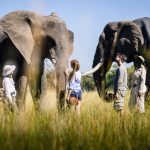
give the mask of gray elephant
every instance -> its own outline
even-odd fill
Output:
[[[56,88],[57,86],[57,97],[59,101],[58,101],[61,107],[64,103],[65,87],[65,77],[63,73],[63,69],[67,66],[68,62],[68,58],[73,50],[73,41],[74,37],[73,32],[69,31],[66,26],[63,20],[61,20],[54,12],[49,16],[43,16],[39,14],[33,12],[27,11],[18,11],[9,13],[0,19],[0,74],[2,71],[2,69],[5,64],[16,64],[17,68],[15,75],[15,80],[17,88],[18,94],[18,101],[20,108],[24,107],[27,85],[29,83],[32,95],[35,99],[40,97],[44,89],[44,84],[42,84],[43,79],[44,75],[44,59],[49,58],[55,66],[57,83]]]
[[[131,21],[127,21],[113,22],[109,23],[105,26],[103,31],[101,35],[100,34],[99,42],[97,46],[93,62],[93,69],[83,74],[83,75],[87,75],[93,73],[94,80],[97,88],[97,90],[100,96],[105,96],[102,94],[106,88],[106,84],[105,79],[106,74],[110,68],[115,57],[117,52],[124,54],[127,58],[127,63],[135,61],[134,60],[134,55],[140,55],[144,57],[146,61],[146,66],[148,70],[147,77],[147,85],[149,89],[150,87],[150,18],[144,17],[146,18],[135,19],[137,20]]]

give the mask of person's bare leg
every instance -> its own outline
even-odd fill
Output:
[[[74,112],[75,111],[74,108],[76,105],[76,98],[74,97],[70,97],[69,100],[69,106],[68,104],[69,107],[68,108],[72,111]]]
[[[80,115],[80,111],[81,101],[78,100],[78,105],[76,105],[76,110],[78,114],[79,115]]]
[[[123,108],[120,112],[120,117],[123,117],[124,113],[124,109]]]
[[[76,97],[70,97],[70,103],[73,105],[78,105],[78,99],[77,101]]]

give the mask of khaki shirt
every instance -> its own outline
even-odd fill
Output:
[[[16,91],[13,79],[10,77],[4,77],[3,80],[2,84],[4,89],[6,98],[12,98],[13,95],[15,98],[16,95]]]
[[[137,92],[141,93],[145,93],[147,88],[146,87],[145,82],[146,84],[146,70],[144,66],[142,64],[141,67],[139,69],[135,69],[133,75],[132,74],[132,79],[131,84],[133,89],[137,90]]]

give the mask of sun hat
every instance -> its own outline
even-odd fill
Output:
[[[140,59],[138,60],[142,61],[143,64],[145,62],[145,60],[142,56],[136,55],[133,57],[136,59]]]
[[[14,72],[14,71],[16,68],[16,66],[14,65],[5,65],[3,69],[3,71],[2,75],[5,76],[9,75]]]

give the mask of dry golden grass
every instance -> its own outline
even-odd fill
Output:
[[[87,92],[83,93],[83,98],[82,102],[81,113],[79,117],[75,111],[69,111],[58,113],[56,105],[56,95],[54,91],[50,91],[52,92],[48,92],[47,98],[44,102],[43,107],[47,111],[43,111],[43,113],[37,112],[32,108],[33,104],[29,93],[27,97],[28,100],[26,105],[31,107],[30,109],[28,108],[25,113],[15,116],[9,113],[1,113],[0,118],[0,150],[6,149],[7,150],[28,150],[32,149],[39,150],[54,150],[72,150],[82,149],[89,150],[109,149],[114,150],[119,149],[123,150],[132,149],[150,149],[150,137],[149,133],[150,127],[150,109],[146,106],[146,113],[141,115],[137,114],[130,114],[128,107],[129,91],[125,101],[125,115],[121,118],[113,109],[113,104],[104,102],[98,96],[97,92]]]

